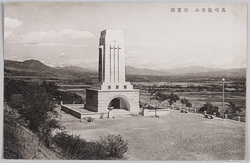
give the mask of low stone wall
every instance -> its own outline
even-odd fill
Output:
[[[81,119],[88,117],[89,117],[97,119],[101,119],[108,118],[108,113],[84,113],[81,115]]]
[[[108,113],[103,113],[93,112],[87,113],[83,113],[74,109],[69,106],[63,105],[61,105],[61,110],[67,113],[72,115],[77,118],[82,119],[88,117],[94,118],[97,119],[108,118]],[[76,104],[75,106],[77,106]],[[80,104],[79,106],[81,106]]]
[[[142,111],[143,116],[156,116],[154,115],[159,116],[166,115],[170,114],[170,109],[155,109],[157,110],[153,109],[143,109],[143,113]]]
[[[67,105],[61,105],[61,110],[76,117],[77,118],[81,119],[81,115],[82,113],[76,110],[66,106]]]

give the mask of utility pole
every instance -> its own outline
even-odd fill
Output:
[[[223,116],[223,120],[225,117],[224,104],[224,86],[225,78],[222,78],[223,86],[223,100],[222,104]]]

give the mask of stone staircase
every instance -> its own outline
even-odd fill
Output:
[[[124,117],[131,117],[132,116],[130,112],[131,111],[129,111],[122,109],[114,109],[110,111],[109,114],[109,118],[113,118]]]

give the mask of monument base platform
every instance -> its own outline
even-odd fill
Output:
[[[86,89],[86,102],[85,109],[96,112],[101,113],[105,113],[113,108],[117,108],[122,109],[129,111],[132,114],[139,114],[140,109],[139,108],[139,90],[135,89],[123,90],[104,90],[90,89]]]
[[[133,114],[129,111],[122,109],[117,109],[109,110],[106,112],[101,113],[97,112],[90,111],[86,109],[84,109],[84,104],[62,104],[60,109],[66,113],[70,114],[75,117],[81,119],[88,118],[90,117],[96,119],[112,118],[125,117],[130,117],[136,114]]]

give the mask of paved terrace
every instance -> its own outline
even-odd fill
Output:
[[[81,122],[76,118],[64,112],[57,108],[58,111],[61,115],[61,124],[65,126],[67,130],[74,134],[79,135],[87,140],[97,140],[101,136],[105,136],[109,134],[119,134],[123,136],[123,138],[127,140],[129,144],[129,149],[125,156],[129,160],[241,160],[245,158],[245,123],[231,120],[211,119],[204,118],[201,114],[189,113],[185,114],[173,109],[170,115],[160,116],[159,118],[138,116],[110,119],[96,119],[92,122],[89,123],[85,122]]]

